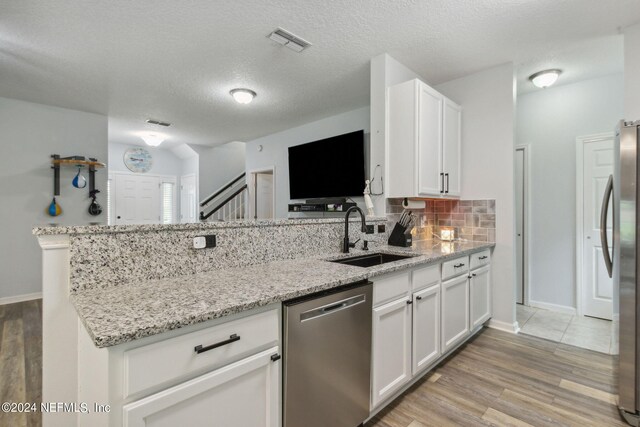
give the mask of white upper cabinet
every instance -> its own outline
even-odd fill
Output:
[[[443,173],[445,173],[445,185],[444,190],[446,196],[460,196],[460,170],[461,166],[460,162],[461,156],[461,107],[445,97],[443,105],[443,142],[442,147]]]
[[[389,88],[387,94],[387,122],[386,155],[387,197],[459,197],[460,191],[461,107],[421,81],[416,79]]]

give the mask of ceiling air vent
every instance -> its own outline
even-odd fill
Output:
[[[311,43],[281,28],[277,28],[276,30],[271,33],[268,37],[272,40],[280,44],[293,50],[298,53],[311,46]]]
[[[146,122],[147,123],[155,125],[157,125],[165,127],[171,126],[171,124],[166,122],[163,122],[151,119],[147,119]]]

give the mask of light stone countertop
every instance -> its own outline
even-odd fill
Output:
[[[341,211],[342,216],[319,218],[297,218],[262,220],[227,221],[221,222],[216,221],[191,223],[171,224],[114,225],[83,225],[75,226],[57,225],[51,224],[32,227],[32,234],[37,236],[42,235],[66,235],[89,234],[127,233],[136,232],[170,231],[193,230],[213,230],[223,228],[262,227],[290,226],[297,225],[340,223],[345,223],[344,215]],[[386,216],[366,216],[367,222],[387,222]],[[350,217],[349,222],[356,222],[361,220],[356,214]]]
[[[353,250],[351,254],[335,254],[322,257],[280,261],[240,268],[221,269],[205,273],[143,282],[138,284],[86,290],[70,296],[80,318],[97,347],[108,347],[190,325],[310,294],[395,271],[424,264],[434,263],[494,247],[495,243],[473,242],[442,243],[431,241],[414,243],[412,248],[377,246],[366,252]],[[377,252],[416,255],[411,258],[367,268],[334,263],[326,260]]]

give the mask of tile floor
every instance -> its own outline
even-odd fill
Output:
[[[611,321],[562,313],[517,304],[517,320],[519,324],[521,333],[599,352],[609,354],[617,354],[617,335],[611,332],[614,326]]]

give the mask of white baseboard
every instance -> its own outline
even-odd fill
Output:
[[[544,302],[529,300],[529,306],[542,309],[563,313],[574,315],[576,315],[577,312],[575,307],[561,305]]]
[[[0,305],[10,304],[42,298],[42,292],[36,292],[38,293],[25,294],[14,296],[0,298]]]
[[[516,321],[512,323],[504,322],[493,319],[489,321],[488,327],[491,328],[511,333],[517,334],[520,330],[518,322]]]

